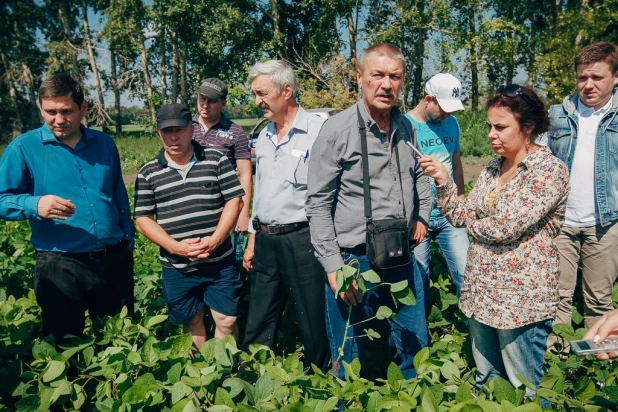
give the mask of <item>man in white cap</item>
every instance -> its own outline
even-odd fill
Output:
[[[437,73],[425,85],[424,96],[415,108],[406,114],[417,132],[417,139],[421,153],[433,156],[445,165],[451,174],[457,186],[459,196],[464,198],[464,184],[463,171],[460,153],[460,129],[457,121],[451,114],[464,109],[461,99],[461,83],[456,77],[447,73]],[[429,246],[431,240],[436,241],[447,264],[453,282],[456,287],[458,296],[462,285],[469,242],[466,229],[453,227],[440,212],[433,204],[427,236],[414,250],[415,258],[423,279],[425,290],[428,298],[429,277],[430,271],[429,265],[430,259]],[[432,196],[435,192],[435,186],[432,180],[431,186]]]

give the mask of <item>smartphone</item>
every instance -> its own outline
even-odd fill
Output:
[[[599,343],[595,343],[591,340],[576,340],[570,342],[571,351],[580,356],[591,354],[604,353],[609,352],[618,351],[618,337],[608,337],[603,341]]]
[[[406,140],[406,144],[408,144],[408,146],[412,148],[412,149],[419,157],[423,157],[424,156],[420,151],[419,149],[414,146],[411,142],[407,141]]]

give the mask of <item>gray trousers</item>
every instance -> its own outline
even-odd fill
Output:
[[[618,273],[618,222],[614,222],[610,225],[602,228],[600,225],[580,228],[563,226],[560,234],[555,240],[560,255],[560,269],[559,290],[560,300],[557,315],[554,323],[571,323],[571,309],[577,278],[577,272],[580,261],[582,266],[582,282],[585,324],[586,328],[590,328],[600,316],[613,309],[612,300],[612,288]]]

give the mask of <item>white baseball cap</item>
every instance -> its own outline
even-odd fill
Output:
[[[431,78],[425,85],[425,93],[436,98],[440,107],[444,112],[449,113],[457,111],[464,110],[463,104],[460,98],[462,89],[461,82],[454,76],[448,73],[438,73]]]

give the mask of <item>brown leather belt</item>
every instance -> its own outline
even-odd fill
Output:
[[[268,225],[260,224],[260,229],[266,233],[272,235],[279,235],[294,232],[309,226],[308,222],[303,222],[299,223],[286,224],[272,225]]]

